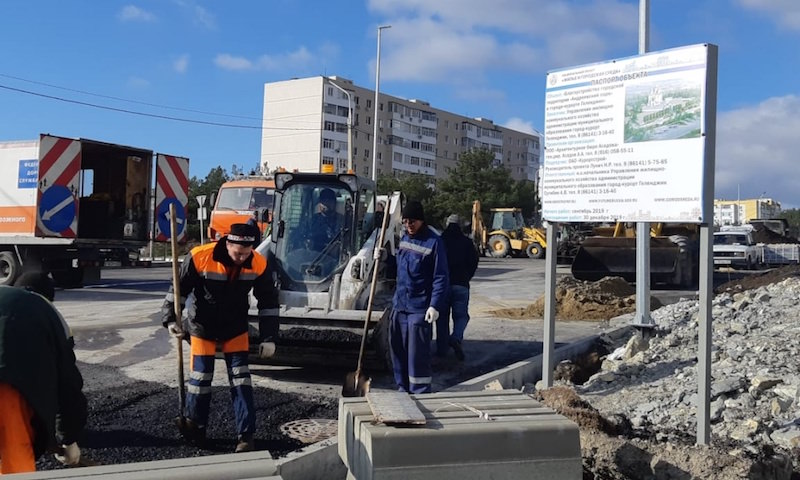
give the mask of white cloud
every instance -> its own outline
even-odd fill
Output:
[[[795,30],[800,30],[800,3],[796,0],[738,0],[743,7],[763,12],[765,13],[779,24],[787,28]]]
[[[228,54],[218,54],[214,61],[218,67],[226,70],[243,71],[290,71],[308,68],[318,57],[312,53],[306,47],[302,46],[293,51],[279,54],[267,55],[263,55],[255,59],[250,59],[240,56],[235,56]],[[330,53],[336,48],[330,44],[324,44],[323,50]]]
[[[638,6],[618,0],[591,0],[580,5],[562,0],[497,0],[490,2],[483,0],[369,0],[368,5],[373,12],[386,18],[381,22],[393,26],[383,32],[382,41],[386,46],[381,63],[382,75],[385,67],[386,79],[431,82],[445,82],[453,76],[473,75],[480,79],[493,72],[542,72],[554,67],[600,60],[609,49],[618,45],[636,43]],[[374,73],[374,60],[370,60],[370,68]]]
[[[240,71],[245,70],[252,70],[254,67],[251,61],[243,57],[238,57],[225,53],[223,54],[218,54],[214,60],[215,65],[223,69],[228,70]]]
[[[196,2],[192,0],[175,0],[176,4],[187,11],[191,16],[194,23],[210,30],[216,30],[217,26],[215,16],[202,6],[196,4]]]
[[[134,5],[125,5],[120,11],[117,16],[120,20],[125,22],[130,21],[152,22],[156,20],[156,16],[153,14]]]
[[[800,207],[800,176],[796,175],[797,165],[800,160],[800,138],[797,134],[800,129],[800,97],[793,95],[769,98],[759,104],[721,113],[718,117],[718,125],[715,181],[715,198],[736,198],[739,186],[742,198],[750,198],[766,191],[766,196],[781,202],[784,208]]]
[[[178,73],[182,74],[186,72],[188,68],[189,62],[189,54],[184,54],[179,57],[173,62],[173,69]]]
[[[532,121],[527,120],[517,117],[512,117],[503,124],[504,127],[518,131],[530,134],[535,134],[539,133],[534,127]]]
[[[502,90],[484,86],[463,86],[455,88],[454,97],[463,100],[486,102],[500,102],[506,100],[506,93]]]

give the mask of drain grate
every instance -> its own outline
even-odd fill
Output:
[[[321,441],[334,436],[337,434],[337,420],[325,419],[301,419],[286,423],[280,426],[281,432],[290,437],[304,443],[309,444]]]

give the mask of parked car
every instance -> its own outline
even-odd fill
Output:
[[[739,231],[727,230],[714,233],[713,252],[715,267],[723,266],[727,267],[753,269],[762,263],[760,250],[757,246],[752,235],[752,231]]]

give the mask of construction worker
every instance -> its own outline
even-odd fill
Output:
[[[69,329],[61,316],[52,304],[54,289],[47,275],[39,272],[28,272],[21,275],[14,287],[0,286],[0,474],[35,472],[35,460],[47,450],[56,451],[56,445],[61,445],[61,454],[55,457],[64,464],[72,466],[79,464],[81,453],[77,441],[85,425],[87,417],[87,401],[82,392],[83,382],[69,338]]]
[[[462,233],[460,222],[460,216],[453,214],[447,218],[447,225],[441,236],[446,248],[448,260],[450,287],[449,292],[448,311],[444,311],[443,322],[437,322],[437,343],[438,353],[447,352],[447,346],[453,348],[456,357],[462,362],[465,358],[462,347],[462,343],[465,330],[470,318],[468,310],[470,291],[470,281],[477,270],[479,259],[478,254],[471,240]],[[448,340],[449,315],[452,314],[453,328]],[[440,328],[441,323],[445,324]]]
[[[229,234],[215,243],[195,247],[184,259],[180,271],[180,301],[183,306],[189,294],[194,294],[194,308],[190,309],[188,317],[191,349],[190,376],[187,390],[185,419],[178,418],[177,423],[182,436],[191,444],[203,447],[211,397],[211,387],[217,342],[221,343],[230,383],[238,436],[236,453],[254,450],[255,414],[254,400],[248,361],[249,342],[248,327],[249,293],[251,288],[258,302],[259,316],[276,316],[278,304],[277,292],[267,273],[267,260],[253,249],[258,229],[246,224],[233,224]],[[173,291],[171,287],[162,307],[162,323],[174,336],[179,334],[175,322]]]
[[[409,201],[402,211],[402,220],[406,230],[400,241],[397,252],[397,280],[390,322],[390,345],[392,357],[394,378],[399,390],[412,393],[426,393],[431,391],[431,356],[432,324],[446,308],[449,289],[447,258],[442,239],[425,224],[423,207],[418,201]]]

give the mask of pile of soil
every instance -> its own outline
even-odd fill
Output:
[[[727,292],[734,293],[752,289],[778,282],[790,277],[800,276],[800,265],[788,265],[759,274],[747,276],[743,278],[729,281],[720,285],[714,290],[716,294]]]
[[[546,390],[537,391],[533,397],[578,424],[580,431],[581,454],[583,458],[583,478],[588,480],[635,479],[655,478],[660,479],[683,479],[696,478],[725,480],[738,478],[764,479],[785,477],[786,465],[771,457],[770,452],[764,452],[759,456],[734,455],[722,445],[694,445],[694,438],[687,437],[684,442],[665,443],[654,438],[633,437],[630,421],[622,415],[605,418],[587,402],[583,400],[569,387],[556,386]]]
[[[784,236],[774,231],[762,226],[757,226],[753,232],[753,238],[756,243],[766,243],[781,244],[779,243],[795,244],[800,243],[796,238]]]
[[[558,280],[556,287],[556,319],[564,320],[605,321],[620,315],[635,312],[635,288],[626,281],[620,277],[606,277],[594,282],[578,280],[570,276],[565,276]],[[500,317],[515,319],[544,318],[544,296],[541,296],[537,301],[523,308],[506,308],[489,312]],[[663,304],[656,298],[651,296],[651,311],[660,308]]]

